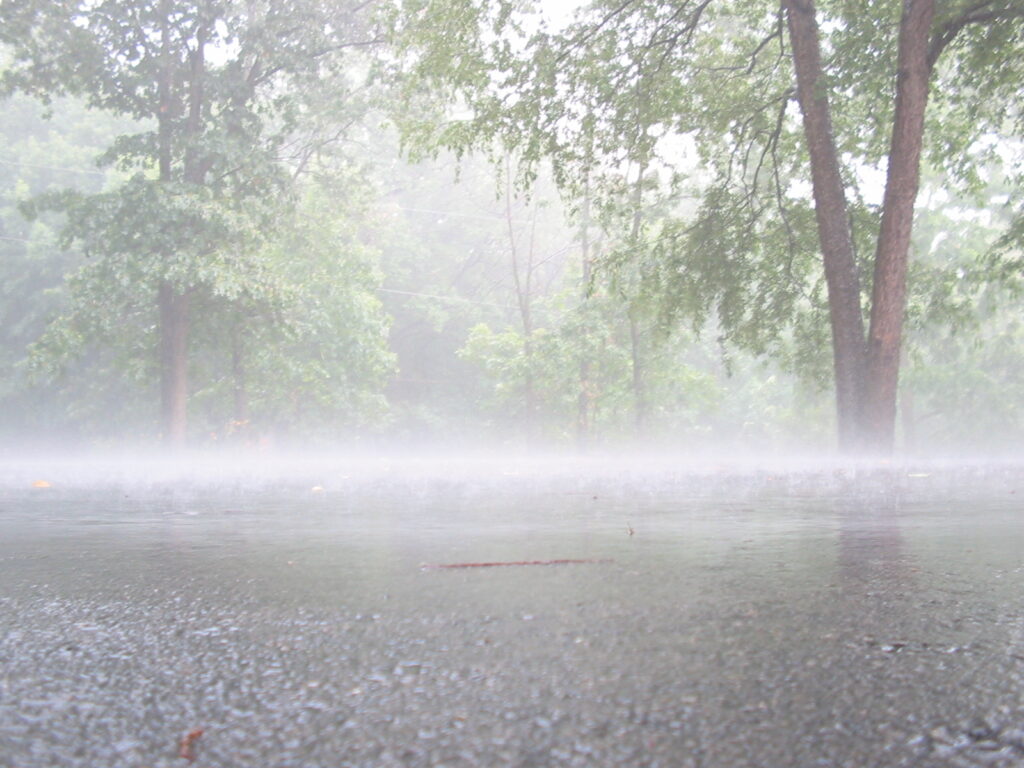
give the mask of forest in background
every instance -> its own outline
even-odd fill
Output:
[[[646,112],[589,121],[590,134],[565,133],[566,114],[554,115],[547,135],[542,113],[517,116],[515,107],[550,108],[542,97],[518,100],[495,118],[490,70],[518,74],[517,93],[544,79],[530,53],[538,31],[524,30],[520,49],[483,22],[488,3],[409,4],[330,28],[323,21],[366,11],[340,3],[295,3],[290,13],[251,16],[261,4],[162,1],[96,23],[94,40],[69,38],[58,63],[12,39],[19,26],[47,16],[29,1],[5,5],[6,97],[0,120],[0,438],[6,446],[124,447],[159,444],[175,427],[189,446],[496,445],[510,447],[834,450],[836,424],[828,314],[806,165],[799,155],[799,112],[789,100],[760,116],[770,153],[787,154],[767,179],[747,178],[785,202],[783,217],[757,223],[719,176],[739,121],[667,131],[670,116]],[[958,124],[930,130],[940,154],[925,157],[912,237],[898,402],[897,449],[908,453],[1012,451],[1024,438],[1024,343],[1018,281],[1018,104],[1003,99],[1004,137]],[[584,52],[613,17],[597,2],[580,11],[578,26],[542,33],[571,41],[581,76],[609,88],[616,39]],[[858,155],[847,146],[854,232],[864,254],[880,214],[877,150]],[[679,105],[718,121],[694,83]],[[131,29],[148,29],[127,53],[110,47]],[[174,343],[182,344],[184,367],[168,376]],[[466,20],[472,39],[450,33],[452,17]],[[722,50],[691,51],[711,69]],[[568,157],[588,136],[601,151]],[[691,9],[688,3],[639,3],[651,9]],[[168,340],[167,328],[183,321],[187,334]],[[174,387],[183,387],[182,413],[173,413]],[[293,44],[272,26],[298,27]],[[312,40],[336,32],[346,40]],[[959,128],[960,146],[945,129]]]

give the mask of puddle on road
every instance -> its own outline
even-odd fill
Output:
[[[574,475],[472,477],[379,475],[330,483],[322,477],[258,485],[128,483],[5,489],[0,496],[0,653],[5,665],[0,737],[17,763],[42,754],[53,764],[176,764],[177,739],[203,726],[196,755],[213,765],[336,765],[339,753],[352,764],[630,764],[778,765],[843,764],[902,765],[925,759],[970,761],[986,750],[995,765],[1024,755],[1016,745],[1024,655],[1024,514],[1016,493],[1020,474],[971,470],[957,476],[888,471],[854,478],[835,474]],[[423,564],[551,560],[598,561],[504,568],[424,569]]]

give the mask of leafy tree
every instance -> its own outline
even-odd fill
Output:
[[[800,314],[828,309],[841,448],[892,450],[910,238],[922,152],[960,184],[971,185],[985,152],[983,138],[1013,130],[1019,114],[1020,35],[1024,6],[1014,0],[955,1],[936,9],[933,0],[863,4],[787,0],[774,9],[741,0],[593,2],[569,26],[554,31],[504,2],[403,2],[398,33],[408,48],[395,67],[412,96],[431,86],[471,113],[467,119],[405,120],[410,141],[465,150],[501,145],[519,152],[527,181],[542,158],[551,158],[563,186],[578,197],[585,186],[614,196],[626,162],[661,167],[665,192],[681,196],[687,175],[699,175],[700,208],[692,218],[674,212],[651,232],[648,286],[667,305],[667,316],[716,321],[727,338],[755,351],[765,351]],[[868,204],[856,184],[864,169],[884,166],[887,180],[881,205]]]
[[[1015,446],[1024,432],[1024,410],[1016,381],[1021,373],[1019,298],[1021,273],[1016,270],[1003,273],[1020,252],[998,253],[1014,241],[1007,221],[1012,215],[1006,178],[998,165],[983,169],[988,181],[974,195],[955,194],[937,177],[925,178],[915,229],[910,268],[911,285],[918,288],[909,296],[905,374],[901,379],[900,405],[904,444],[911,450],[932,451],[968,447],[985,454]]]
[[[204,383],[194,396],[198,410],[206,414],[205,425],[215,438],[254,441],[261,437],[286,440],[324,438],[379,424],[388,416],[382,387],[393,369],[393,356],[387,345],[389,321],[375,292],[381,280],[377,252],[361,239],[356,212],[366,205],[356,190],[366,193],[354,178],[347,178],[347,195],[332,187],[306,184],[294,218],[279,222],[279,233],[252,259],[260,274],[222,289],[220,295],[208,296],[199,316],[203,323],[198,336],[204,341],[196,356],[197,379]],[[344,199],[346,214],[338,216],[337,205]],[[233,414],[225,424],[224,413]]]
[[[475,438],[482,415],[476,406],[484,384],[476,368],[457,354],[475,323],[505,323],[513,307],[507,265],[507,227],[502,205],[496,200],[494,175],[489,165],[468,163],[461,171],[459,184],[455,184],[450,158],[410,165],[399,160],[397,138],[388,132],[379,132],[359,148],[371,157],[379,190],[362,225],[365,240],[380,250],[380,268],[385,277],[378,295],[392,321],[389,343],[397,358],[397,371],[387,388],[393,436],[403,440]]]
[[[212,439],[254,442],[263,438],[312,438],[379,422],[386,408],[380,393],[392,363],[386,340],[387,322],[374,292],[379,282],[375,252],[362,243],[356,226],[361,184],[353,177],[347,178],[347,194],[307,182],[295,211],[278,219],[275,234],[256,244],[241,263],[225,265],[212,258],[205,265],[205,290],[193,293],[191,364],[196,429]],[[33,346],[32,365],[77,392],[77,401],[103,416],[107,429],[121,430],[147,422],[145,396],[158,373],[148,350],[154,347],[158,313],[148,295],[136,289],[146,276],[131,278],[132,261],[113,262],[113,251],[107,247],[104,258],[90,260],[67,276],[68,304]],[[126,381],[135,394],[119,392],[117,406],[88,384],[95,377],[109,390],[111,380]],[[335,208],[344,199],[345,215]],[[94,430],[100,418],[90,418]]]
[[[23,440],[56,439],[54,432],[65,424],[60,386],[32,379],[25,361],[26,347],[37,339],[51,319],[65,309],[67,296],[63,283],[64,275],[80,266],[83,257],[79,250],[60,248],[60,218],[51,216],[28,222],[18,209],[20,200],[71,187],[95,193],[118,181],[119,173],[94,167],[94,158],[128,124],[89,110],[69,99],[52,107],[60,116],[47,120],[42,105],[20,95],[9,99],[0,118],[0,135],[4,149],[0,153],[0,411],[4,414],[2,430]]]
[[[67,240],[77,242],[95,261],[76,283],[83,296],[103,285],[130,285],[157,307],[162,434],[170,444],[185,441],[189,336],[195,306],[253,277],[245,255],[259,249],[290,200],[290,175],[281,162],[306,92],[323,81],[343,82],[341,51],[372,42],[358,13],[362,5],[301,0],[283,3],[206,0],[146,0],[127,4],[108,0],[102,2],[9,0],[0,5],[0,40],[11,48],[12,60],[3,77],[4,86],[48,99],[61,94],[80,94],[90,106],[142,122],[140,131],[118,137],[105,159],[133,176],[122,187],[97,195],[66,195],[55,201],[68,215]]]

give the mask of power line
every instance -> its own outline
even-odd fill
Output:
[[[23,162],[0,158],[0,164],[15,167],[20,167],[59,172],[65,172],[106,177],[107,173],[99,170],[79,168],[68,166],[56,166]],[[400,211],[422,213],[447,217],[469,218],[474,219],[507,221],[507,216],[499,214],[478,214],[405,206],[395,206]],[[531,224],[533,220],[519,219],[512,219],[515,224]]]
[[[503,309],[507,309],[509,305],[474,300],[458,297],[445,296],[415,292],[392,289],[378,288],[378,292],[433,299],[453,303],[467,303],[479,305],[497,307]]]
[[[23,167],[32,169],[74,173],[106,177],[106,172],[95,170],[77,168],[65,166],[63,167],[53,166],[0,159],[0,164],[16,167]]]
[[[479,301],[457,297],[451,297],[392,289],[378,288],[378,292],[433,299],[453,303],[467,303],[477,305],[496,307],[505,310],[511,309],[510,305]],[[564,309],[554,314],[553,318],[556,322],[561,320],[567,316],[582,309],[585,303]]]
[[[401,206],[395,206],[399,210],[410,212],[423,213],[447,217],[453,217],[468,218],[486,220],[493,220],[506,221],[506,216],[497,214],[477,214],[438,210],[425,208]],[[531,224],[533,221],[522,219],[513,219],[513,222],[519,224]]]

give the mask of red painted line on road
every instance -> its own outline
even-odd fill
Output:
[[[578,564],[612,563],[611,559],[554,559],[552,560],[506,561],[437,564],[422,564],[421,569],[451,569],[474,568],[507,567],[516,566],[544,566]]]
[[[180,739],[178,756],[192,763],[195,759],[195,743],[204,733],[204,728],[195,728]]]

